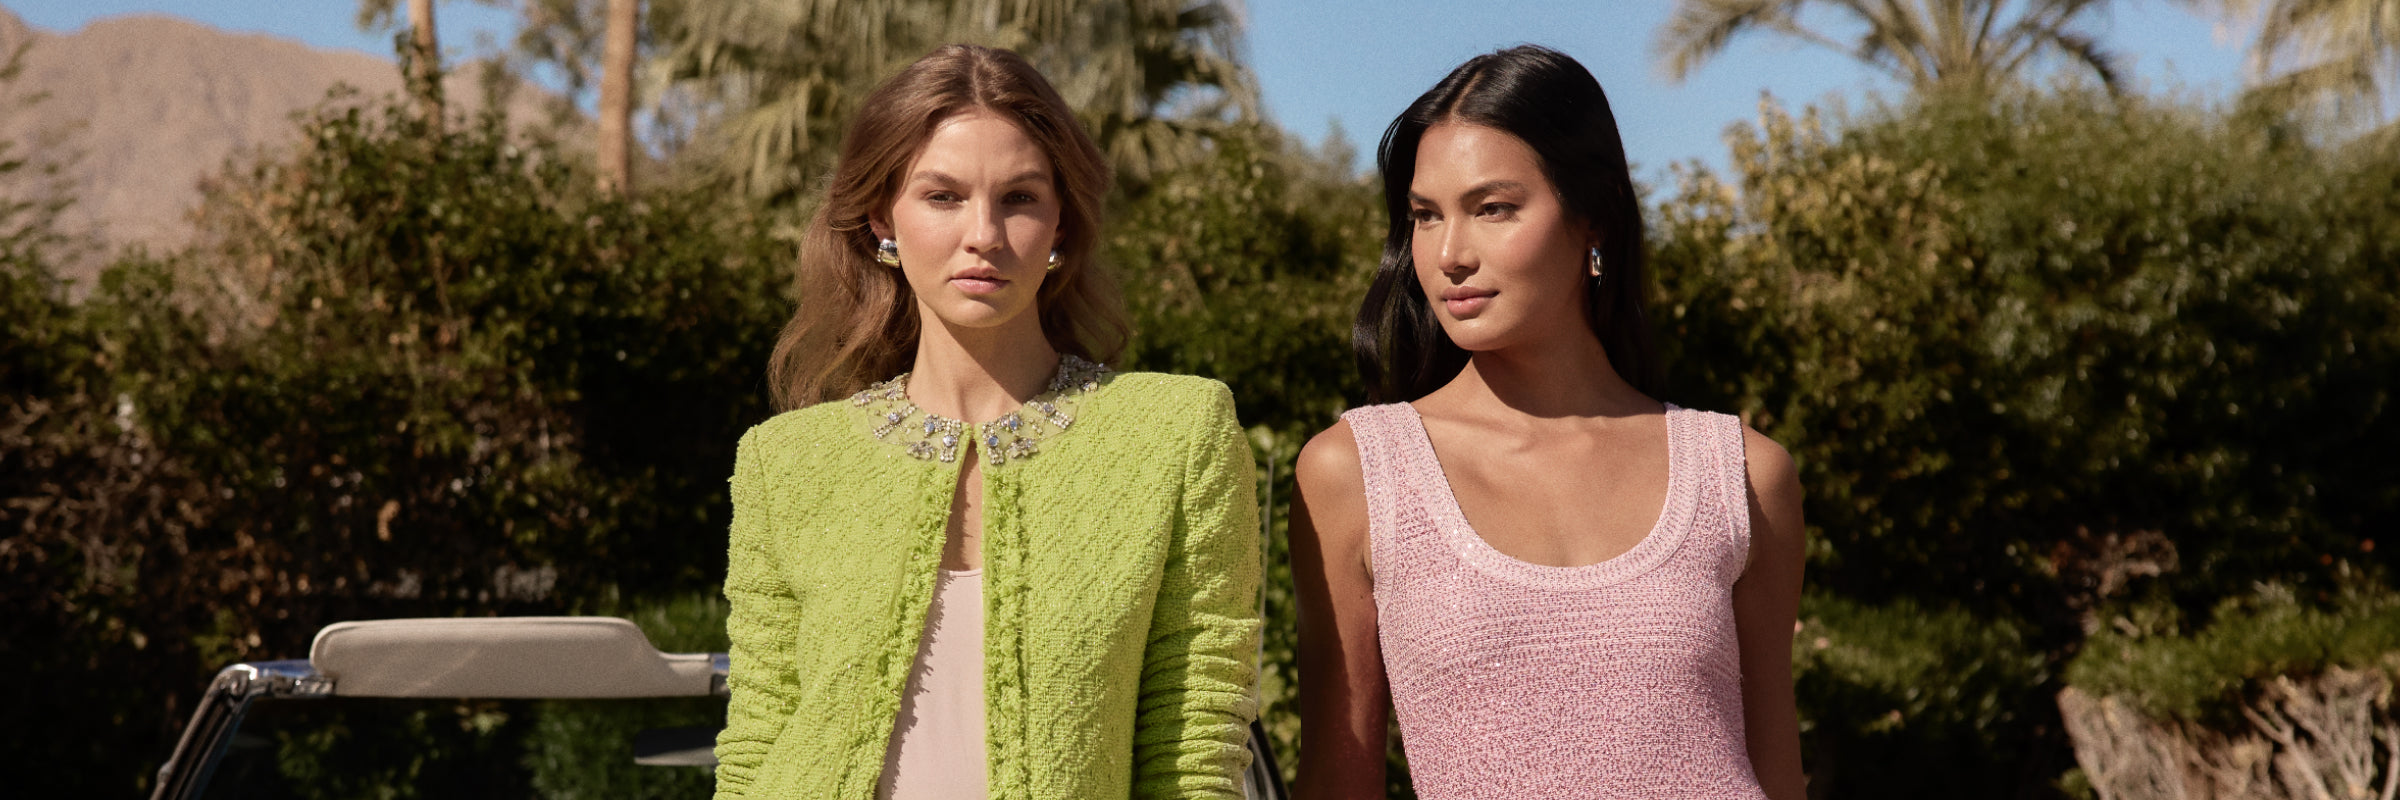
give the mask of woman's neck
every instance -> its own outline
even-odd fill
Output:
[[[1658,411],[1660,405],[1624,380],[1617,372],[1598,338],[1578,331],[1578,335],[1564,335],[1473,354],[1458,376],[1426,398],[1440,405],[1462,408],[1503,408],[1535,418],[1603,417],[1627,416]]]
[[[924,315],[907,389],[910,402],[931,413],[970,422],[987,422],[1014,411],[1047,388],[1058,368],[1060,357],[1041,331],[1036,313],[1029,311],[1019,320],[990,329],[954,328],[928,314]]]

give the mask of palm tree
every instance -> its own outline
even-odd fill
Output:
[[[602,187],[622,195],[631,192],[632,115],[635,108],[634,66],[639,59],[640,0],[515,0],[522,20],[515,46],[527,56],[560,69],[569,98],[579,96],[592,83],[592,64],[598,64],[600,89],[597,150]],[[435,20],[435,0],[407,0],[407,43],[403,48],[411,94],[417,98],[427,119],[439,126],[443,107],[440,80],[442,67]],[[358,23],[364,29],[384,28],[393,22],[401,0],[360,0]],[[474,0],[485,5],[497,5],[510,0]]]
[[[971,41],[1016,49],[1042,68],[1090,126],[1122,176],[1135,183],[1198,153],[1215,125],[1257,113],[1256,88],[1236,57],[1240,27],[1232,0],[704,0],[653,0],[651,29],[658,42],[662,76],[684,104],[698,108],[716,124],[710,145],[727,172],[755,193],[790,199],[823,167],[840,129],[872,84],[943,41]]]
[[[2106,0],[1724,0],[1682,0],[1653,45],[1670,78],[1680,82],[1723,49],[1736,35],[1761,29],[1842,52],[1900,78],[1916,90],[1986,87],[2017,78],[2037,58],[2056,55],[2090,71],[2113,92],[2120,84],[2118,60],[2076,24],[2105,5]],[[1820,9],[1849,18],[1860,29],[1852,36],[1838,35],[1801,19],[1801,12]]]
[[[440,126],[442,120],[443,106],[440,83],[441,61],[435,18],[434,0],[407,0],[408,44],[401,52],[406,56],[410,92],[417,97],[423,115],[430,125]],[[361,0],[358,22],[361,28],[379,28],[389,23],[396,10],[397,0]]]
[[[1111,2],[1048,0],[1041,16],[1006,31],[1016,35],[998,42],[1023,53],[1051,77],[1066,100],[1079,111],[1123,178],[1138,184],[1201,153],[1207,141],[1230,120],[1259,118],[1259,95],[1252,76],[1237,58],[1242,27],[1237,6],[1227,2],[1189,2],[1185,0],[1118,0]]]
[[[2252,48],[2252,65],[2262,83],[2256,87],[2257,96],[2277,106],[2292,107],[2320,101],[2330,103],[2340,117],[2383,116],[2385,98],[2400,86],[2400,0],[2217,0],[2193,5],[2213,5],[2227,18],[2242,20],[2256,18],[2260,30]]]
[[[554,78],[561,95],[552,98],[554,126],[580,130],[584,110],[577,103],[591,98],[591,89],[599,89],[596,151],[601,181],[607,188],[631,187],[631,165],[634,153],[633,116],[646,108],[638,98],[656,96],[656,88],[636,79],[648,59],[650,32],[645,22],[650,17],[639,0],[515,0],[519,25],[511,46],[519,71],[538,66]]]
[[[633,77],[639,18],[639,0],[608,0],[604,55],[600,92],[597,151],[601,184],[605,190],[624,196],[631,196],[631,120],[633,105]]]

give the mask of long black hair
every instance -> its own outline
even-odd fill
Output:
[[[1353,348],[1372,404],[1418,400],[1456,377],[1469,355],[1449,338],[1434,316],[1416,276],[1411,246],[1413,229],[1408,198],[1420,141],[1430,127],[1448,120],[1487,127],[1516,136],[1534,152],[1568,212],[1592,225],[1600,234],[1605,276],[1588,289],[1584,315],[1620,376],[1637,389],[1655,398],[1661,389],[1658,359],[1643,307],[1647,281],[1641,211],[1612,112],[1600,84],[1581,64],[1560,52],[1534,45],[1522,45],[1467,60],[1414,102],[1386,130],[1377,153],[1389,223],[1382,260],[1354,325]]]

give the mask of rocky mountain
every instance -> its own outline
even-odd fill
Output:
[[[31,28],[5,7],[0,7],[0,57],[27,44],[17,78],[0,86],[0,98],[47,97],[30,105],[0,104],[0,141],[16,142],[11,156],[64,159],[68,182],[78,201],[64,222],[97,235],[111,249],[142,244],[156,251],[183,243],[191,234],[189,215],[201,177],[221,170],[232,157],[247,157],[289,143],[299,132],[293,116],[321,103],[338,82],[372,95],[396,94],[404,86],[395,61],[350,51],[325,50],[269,35],[228,32],[170,16],[140,15],[106,18],[67,34]],[[446,94],[470,105],[480,95],[473,70],[454,68]],[[539,119],[543,98],[534,92],[519,92],[510,109],[513,119]],[[69,266],[70,278],[89,278],[99,259]]]

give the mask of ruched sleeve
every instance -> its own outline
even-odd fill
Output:
[[[795,666],[799,602],[774,561],[763,449],[773,445],[755,428],[740,442],[730,492],[734,509],[729,538],[728,572],[724,590],[730,605],[727,625],[730,644],[729,704],[726,726],[717,740],[716,799],[744,798],[798,702]]]
[[[1228,389],[1212,381],[1189,445],[1178,510],[1145,651],[1135,727],[1133,796],[1140,798],[1241,798],[1241,776],[1250,759],[1245,745],[1249,724],[1257,712],[1255,686],[1260,630],[1261,532],[1258,524],[1255,467]]]

